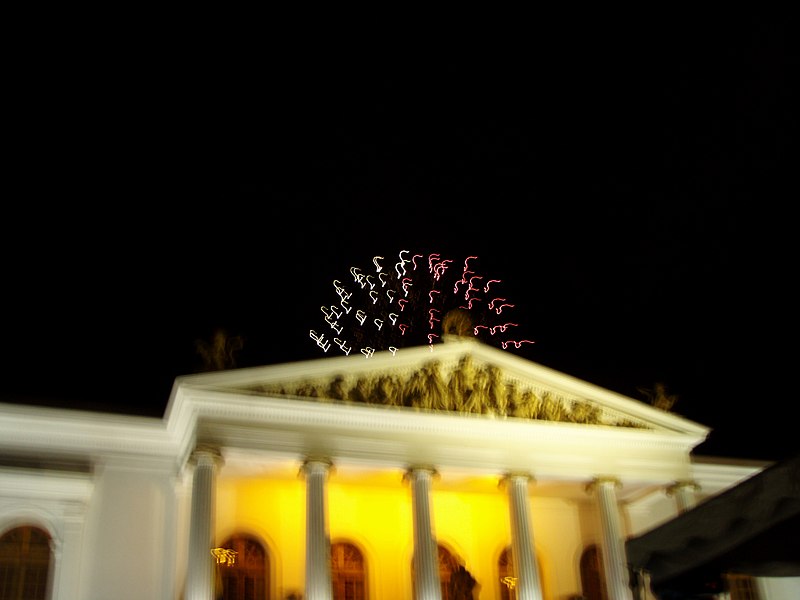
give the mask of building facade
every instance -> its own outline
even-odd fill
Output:
[[[446,344],[178,377],[162,419],[0,404],[0,583],[4,598],[75,600],[178,599],[338,599],[403,600],[632,598],[624,542],[760,471],[765,465],[703,460],[692,453],[709,431],[702,425],[472,340],[450,339]]]

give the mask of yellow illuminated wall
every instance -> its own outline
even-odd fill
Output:
[[[331,541],[346,540],[356,544],[365,556],[368,597],[372,600],[407,600],[412,598],[411,568],[413,547],[413,518],[410,488],[399,471],[358,481],[340,482],[332,473],[327,486],[328,525]],[[216,522],[217,543],[235,533],[249,533],[262,540],[269,554],[271,598],[284,599],[289,592],[302,592],[304,584],[305,540],[305,482],[299,477],[295,479],[221,479],[217,486]],[[447,488],[434,482],[431,498],[432,518],[437,540],[459,559],[478,582],[481,600],[498,600],[500,587],[497,565],[500,553],[511,543],[509,505],[506,492],[495,483],[484,485],[480,491]],[[575,509],[560,501],[532,498],[532,513],[536,547],[545,599],[580,593],[577,563],[582,547]]]

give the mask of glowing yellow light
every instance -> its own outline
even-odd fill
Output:
[[[516,585],[517,578],[512,576],[506,576],[501,579],[501,582],[506,585],[508,589],[514,589]]]
[[[237,553],[236,551],[230,549],[220,548],[215,548],[211,550],[211,554],[215,557],[216,563],[224,565],[231,566],[235,563],[235,560]]]

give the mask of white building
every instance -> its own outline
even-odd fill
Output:
[[[163,419],[3,404],[0,413],[0,598],[86,600],[347,598],[378,600],[461,599],[463,587],[482,600],[508,599],[631,598],[624,541],[670,519],[692,505],[750,477],[767,465],[703,461],[691,454],[709,431],[702,425],[474,341],[454,339],[442,344],[382,352],[178,377]]]

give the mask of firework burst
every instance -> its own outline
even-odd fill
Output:
[[[375,255],[366,265],[351,266],[347,274],[332,282],[332,294],[328,303],[320,306],[320,323],[309,332],[310,339],[326,353],[362,354],[368,358],[376,351],[388,350],[395,351],[402,347],[441,343],[448,335],[472,338],[506,349],[518,348],[535,342],[520,335],[518,322],[514,319],[515,303],[506,297],[503,281],[483,272],[478,256],[468,256],[463,259],[447,258],[438,253],[423,254],[402,249],[396,256]]]

